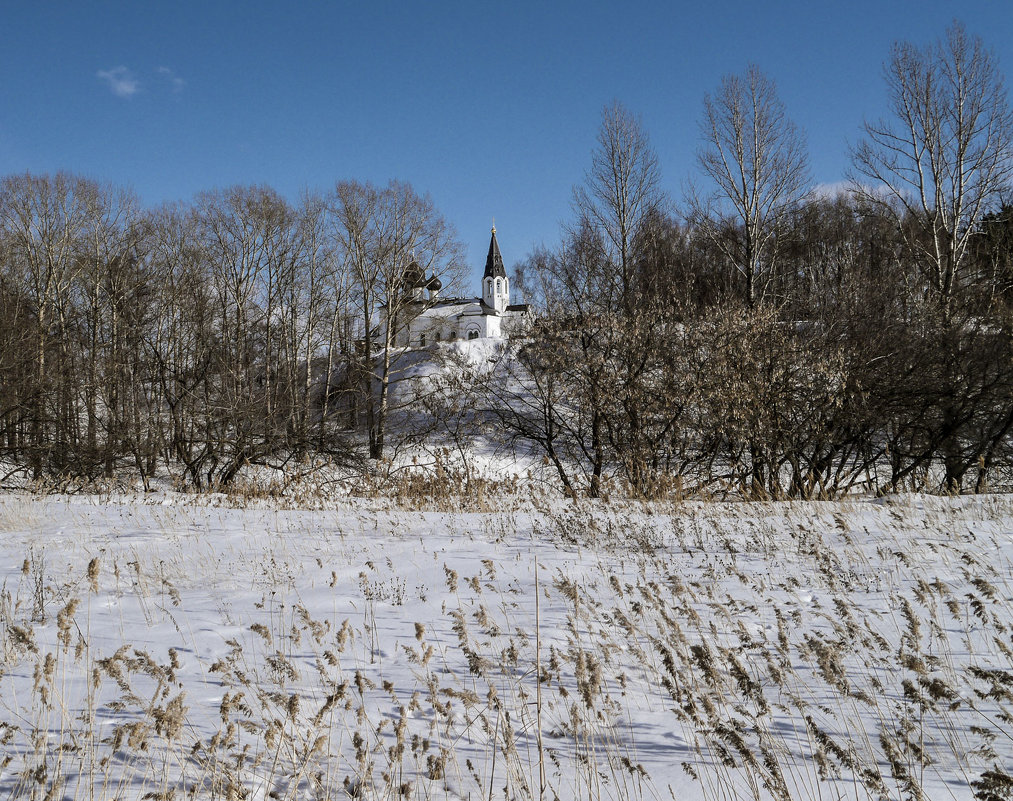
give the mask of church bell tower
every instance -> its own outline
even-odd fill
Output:
[[[483,278],[483,302],[500,313],[504,313],[509,303],[509,284],[496,236],[495,224],[492,228],[492,233]]]

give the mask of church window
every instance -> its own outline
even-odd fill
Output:
[[[502,294],[501,279],[497,278],[496,281],[496,293],[497,295]]]
[[[471,340],[476,339],[479,337],[479,333],[477,330],[473,330],[468,332],[468,339]]]
[[[420,334],[420,346],[425,348],[426,344],[426,335],[424,332]]]
[[[456,331],[451,331],[449,337],[451,340],[456,339]]]
[[[440,331],[435,332],[435,340],[436,342],[440,342],[442,337],[442,335]]]

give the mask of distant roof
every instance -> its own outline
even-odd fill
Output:
[[[492,229],[492,234],[483,278],[496,277],[506,277],[504,265],[496,237],[496,229],[494,225]]]

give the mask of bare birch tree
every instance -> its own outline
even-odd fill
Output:
[[[140,327],[135,312],[143,309],[143,304],[135,302],[132,294],[143,290],[144,280],[138,269],[138,248],[140,208],[137,198],[130,192],[111,185],[95,184],[86,196],[88,225],[78,260],[80,265],[76,302],[81,311],[86,359],[86,374],[83,390],[86,419],[85,446],[88,461],[103,459],[105,475],[111,476],[119,444],[132,438],[126,423],[134,400],[128,343]]]
[[[53,176],[15,175],[0,180],[0,235],[7,243],[7,257],[13,285],[24,294],[34,311],[34,376],[24,395],[23,419],[27,421],[27,441],[32,475],[38,479],[45,470],[62,471],[75,418],[70,412],[73,402],[66,337],[70,307],[71,288],[81,269],[79,255],[89,218],[89,198],[95,194],[94,183],[64,172]]]
[[[585,182],[574,189],[574,203],[578,216],[578,228],[583,225],[598,232],[604,245],[604,255],[610,263],[612,275],[603,275],[595,288],[611,295],[609,302],[619,305],[624,313],[630,312],[634,287],[634,238],[646,218],[661,205],[662,197],[659,187],[660,169],[656,155],[639,119],[620,103],[616,101],[604,108],[590,167],[586,174]]]
[[[1013,115],[1009,107],[1004,79],[995,56],[978,37],[969,35],[962,24],[955,22],[941,39],[924,48],[905,42],[897,42],[885,70],[891,117],[864,124],[865,139],[852,152],[859,191],[902,224],[909,247],[924,271],[946,321],[950,318],[953,296],[959,290],[970,263],[969,246],[973,232],[985,213],[993,210],[1013,179]],[[872,186],[864,187],[862,181],[872,181]]]
[[[744,281],[746,302],[752,307],[762,299],[769,279],[774,272],[778,248],[778,236],[787,222],[787,216],[808,194],[810,183],[805,136],[789,117],[772,81],[754,65],[750,65],[744,74],[724,76],[716,95],[705,94],[701,134],[705,144],[698,156],[699,166],[714,185],[712,194],[691,198],[694,219],[713,239]]]

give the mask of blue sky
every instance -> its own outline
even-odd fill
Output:
[[[1007,75],[1013,74],[1013,5],[1007,0],[891,0],[817,3],[714,0],[703,2],[291,2],[35,2],[0,1],[0,174],[66,170],[133,188],[147,205],[189,198],[202,189],[265,182],[294,200],[304,188],[327,190],[338,179],[406,180],[431,196],[465,241],[474,270],[482,269],[493,217],[508,267],[540,244],[554,244],[569,213],[572,187],[583,179],[603,106],[616,98],[640,116],[661,161],[665,190],[678,199],[687,180],[696,177],[695,157],[703,95],[753,61],[774,80],[791,117],[807,132],[814,180],[824,184],[842,180],[862,120],[885,113],[882,66],[895,39],[929,43],[957,16],[994,49]]]

